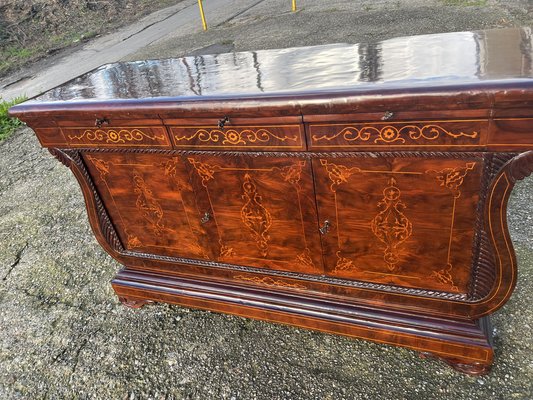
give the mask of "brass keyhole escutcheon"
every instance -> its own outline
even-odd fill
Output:
[[[201,218],[200,222],[203,224],[207,223],[211,218],[211,214],[209,212],[205,212],[203,217]]]
[[[319,228],[319,232],[323,235],[327,234],[329,232],[330,228],[330,222],[329,220],[325,220],[323,226]]]
[[[229,123],[229,117],[225,116],[224,118],[219,120],[218,123],[219,130],[220,129],[224,129],[225,125],[225,124]]]

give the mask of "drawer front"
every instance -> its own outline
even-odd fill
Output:
[[[114,126],[112,127],[63,127],[62,130],[68,145],[72,147],[161,147],[172,148],[165,127],[161,126]]]
[[[170,126],[171,137],[175,148],[220,149],[245,150],[305,150],[305,143],[302,126],[298,124],[291,125],[239,126],[230,126],[222,128],[215,126]]]
[[[309,124],[310,143],[311,149],[334,149],[359,147],[364,148],[419,148],[436,147],[453,148],[457,147],[474,148],[484,146],[486,142],[488,126],[488,120],[463,120],[459,121],[435,121],[381,122],[362,122],[339,124]]]
[[[35,128],[34,130],[40,142],[43,147],[52,147],[56,146],[60,147],[65,146],[66,142],[64,137],[59,127],[54,127],[52,128]]]
[[[502,119],[498,118],[493,120],[491,126],[489,138],[489,145],[491,149],[503,151],[510,150],[521,150],[519,151],[533,149],[533,118],[510,118]]]

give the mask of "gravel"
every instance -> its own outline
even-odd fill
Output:
[[[109,283],[120,266],[100,248],[89,229],[80,188],[71,173],[40,147],[31,130],[23,127],[0,146],[0,399],[353,399],[533,399],[533,309],[530,295],[533,291],[533,176],[516,185],[509,203],[509,224],[518,259],[519,273],[517,288],[509,302],[493,316],[496,356],[495,365],[489,376],[473,378],[457,372],[440,362],[420,359],[415,351],[241,318],[161,304],[131,311],[118,303]],[[487,2],[486,7],[446,5],[439,1],[360,1],[298,2],[301,9],[296,15],[282,12],[288,1],[263,2],[237,18],[203,33],[157,42],[133,58],[175,56],[217,44],[239,50],[385,38],[399,35],[531,23],[525,1]]]

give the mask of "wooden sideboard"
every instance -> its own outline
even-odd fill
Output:
[[[506,222],[506,205],[514,183],[533,171],[533,88],[532,35],[529,29],[509,29],[400,38],[372,44],[323,46],[108,64],[9,110],[33,128],[43,146],[73,171],[81,186],[93,232],[104,249],[124,266],[111,283],[123,304],[136,308],[148,302],[167,302],[313,329],[407,347],[444,360],[458,370],[472,374],[487,373],[493,361],[489,315],[505,304],[515,287],[517,266]]]

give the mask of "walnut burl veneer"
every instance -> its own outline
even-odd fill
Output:
[[[411,348],[427,356],[440,358],[469,375],[487,373],[493,361],[489,315],[505,304],[515,287],[517,266],[506,223],[506,206],[514,183],[533,171],[533,91],[532,34],[527,28],[400,38],[371,44],[325,46],[108,64],[9,110],[34,129],[42,145],[73,171],[82,188],[93,233],[106,251],[125,266],[111,283],[123,304],[136,308],[148,302],[167,302],[314,329]]]

